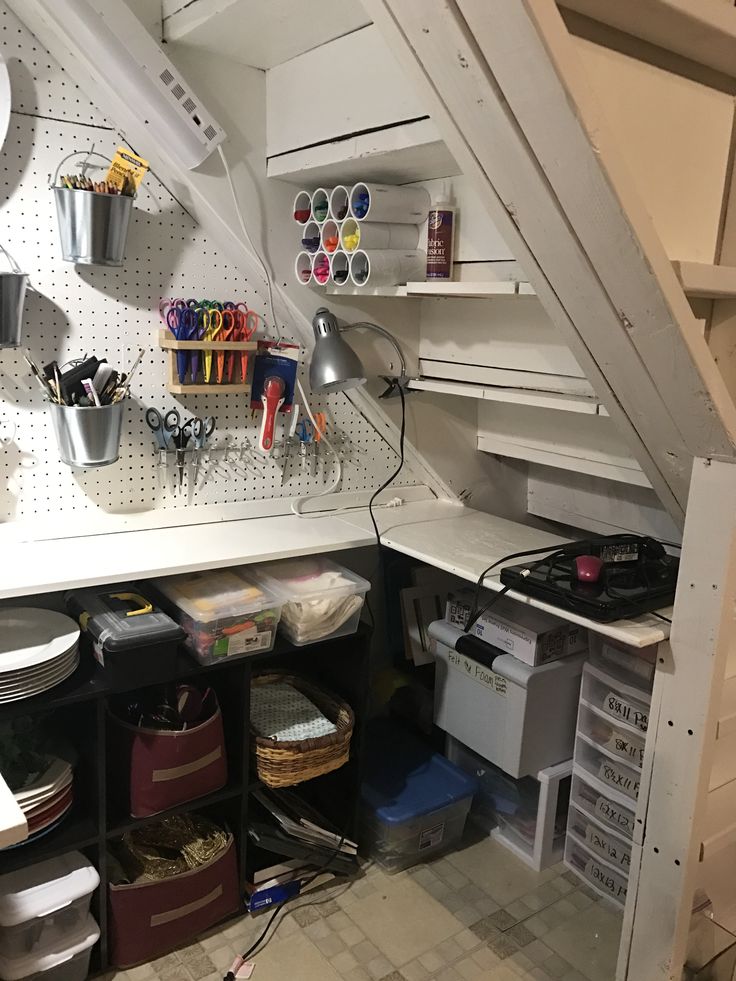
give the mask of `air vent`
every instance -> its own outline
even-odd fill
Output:
[[[169,69],[165,69],[160,75],[160,78],[164,85],[169,86],[174,79],[173,75]]]
[[[204,132],[205,137],[209,140],[215,139],[216,134],[216,129],[212,125],[208,125]]]
[[[183,108],[190,114],[193,112],[196,107],[196,105],[192,99],[188,97],[182,104]]]
[[[171,90],[173,96],[179,101],[183,95],[185,91],[182,86],[178,83],[176,83]]]

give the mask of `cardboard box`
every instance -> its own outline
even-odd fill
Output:
[[[530,666],[536,666],[587,650],[588,638],[586,629],[561,618],[503,596],[494,602],[493,606],[477,620],[470,632],[492,646],[515,657]],[[446,621],[461,628],[465,626],[473,602],[473,589],[456,591],[448,599],[445,616]],[[481,606],[495,595],[484,589],[481,594]]]

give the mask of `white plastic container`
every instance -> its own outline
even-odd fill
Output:
[[[419,228],[413,225],[378,222],[360,222],[356,219],[351,217],[343,221],[341,229],[341,244],[346,252],[352,252],[359,248],[370,249],[415,250],[419,241]]]
[[[579,843],[584,845],[592,852],[617,869],[624,875],[628,876],[631,864],[632,843],[614,832],[575,807],[571,806],[568,819],[568,834],[572,834]]]
[[[340,224],[329,217],[321,227],[321,247],[328,255],[332,255],[340,245]]]
[[[311,556],[241,567],[237,571],[252,578],[273,595],[277,596],[281,605],[281,630],[291,643],[299,646],[356,633],[366,595],[370,588],[368,581],[334,562],[321,556]]]
[[[343,251],[339,249],[334,252],[330,258],[330,263],[331,281],[337,286],[345,286],[349,281],[349,256]]]
[[[23,957],[44,946],[53,930],[75,931],[84,925],[88,915],[92,894],[99,884],[99,875],[93,865],[80,852],[71,852],[0,877],[0,958]]]
[[[631,802],[621,795],[616,795],[596,781],[577,771],[574,766],[571,801],[576,808],[627,839],[634,839],[636,827],[635,813]]]
[[[535,776],[544,768],[570,759],[573,753],[580,686],[584,655],[574,655],[533,668],[513,656],[477,641],[478,653],[473,657],[456,652],[455,646],[464,636],[460,628],[439,619],[428,627],[436,662],[434,720],[438,726],[513,777]]]
[[[638,799],[642,772],[629,766],[609,753],[603,751],[585,737],[579,733],[576,742],[574,759],[576,767],[580,767],[585,773],[598,780],[600,784],[615,791],[634,802]]]
[[[295,274],[297,281],[300,285],[307,286],[312,280],[312,273],[313,257],[308,251],[300,251],[297,255],[295,261]]]
[[[338,185],[330,191],[329,202],[329,214],[331,218],[338,222],[342,222],[349,214],[349,189],[343,185]]]
[[[591,631],[589,637],[589,658],[592,665],[606,673],[620,683],[638,689],[648,697],[652,689],[656,665],[657,645],[639,649],[632,648],[618,641]]]
[[[311,220],[312,200],[312,196],[307,190],[300,190],[295,197],[293,207],[293,213],[294,219],[298,224],[304,226]]]
[[[605,715],[602,711],[597,711],[581,701],[578,722],[578,732],[606,752],[640,769],[643,764],[645,748],[645,735],[622,722],[618,722]]]
[[[244,656],[270,651],[274,646],[277,626],[281,615],[281,602],[279,596],[263,584],[250,577],[237,574],[232,570],[214,570],[160,578],[150,581],[161,595],[165,609],[183,628],[187,634],[187,645],[200,663],[214,663],[226,657]]]
[[[352,188],[350,194],[350,215],[360,221],[373,222],[375,221],[416,225],[421,225],[426,221],[431,201],[429,192],[424,188],[358,182]]]
[[[627,685],[618,678],[588,663],[585,671],[581,693],[581,697],[584,702],[617,722],[623,722],[637,732],[646,733],[648,728],[650,695],[641,689]]]
[[[565,864],[576,873],[585,883],[589,885],[600,895],[610,900],[619,908],[623,908],[625,904],[628,884],[627,877],[594,854],[574,837],[569,835],[566,842],[565,855]]]
[[[358,249],[351,254],[350,274],[353,284],[360,287],[376,287],[402,285],[412,281],[424,280],[426,253],[421,250],[367,250]]]
[[[311,255],[317,252],[321,244],[321,228],[315,221],[311,220],[303,227],[301,243],[304,250]]]
[[[89,972],[89,965],[92,949],[99,938],[100,931],[92,916],[88,915],[74,931],[56,927],[49,933],[43,946],[37,946],[32,952],[14,958],[0,957],[0,977],[5,981],[85,981]]]

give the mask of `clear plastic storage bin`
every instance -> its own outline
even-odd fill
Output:
[[[595,778],[603,785],[634,801],[638,798],[639,789],[641,780],[641,772],[627,765],[622,761],[603,752],[586,740],[584,736],[578,734],[575,752],[575,765],[581,767],[586,773]]]
[[[614,678],[621,684],[640,689],[646,699],[652,689],[656,665],[657,644],[644,648],[632,648],[618,641],[591,631],[589,637],[589,660],[592,665]]]
[[[66,854],[2,876],[0,880],[0,957],[7,958],[23,957],[43,947],[56,930],[75,932],[83,926],[88,916],[92,894],[99,884],[99,875],[90,862],[79,851]]]
[[[594,782],[584,778],[579,773],[574,772],[572,781],[571,802],[577,809],[599,821],[605,826],[614,830],[626,839],[633,839],[635,827],[635,814],[633,808],[624,804],[603,788],[596,786]]]
[[[179,622],[187,635],[187,645],[200,663],[212,663],[226,657],[242,656],[269,651],[273,648],[281,612],[281,599],[266,585],[244,574],[229,570],[218,570],[160,578],[152,581],[169,613]]]
[[[43,945],[35,947],[32,952],[11,958],[0,956],[0,977],[5,981],[85,981],[88,975],[92,949],[99,937],[100,931],[92,916],[88,914],[85,920],[74,930],[55,927],[49,932]]]
[[[411,866],[433,854],[450,847],[461,839],[473,796],[477,788],[477,780],[439,754],[435,753],[401,727],[378,719],[370,728],[365,779],[361,790],[360,843],[387,873],[395,873]]]
[[[568,819],[568,834],[572,834],[580,842],[585,844],[588,849],[616,868],[628,875],[631,863],[632,843],[628,841],[575,807],[571,806]]]
[[[628,884],[627,877],[596,856],[572,835],[568,835],[565,850],[565,864],[580,876],[582,880],[593,888],[596,892],[612,901],[617,907],[622,908],[625,904]]]
[[[352,634],[357,631],[365,596],[371,587],[369,582],[351,571],[324,557],[310,556],[242,567],[237,571],[244,576],[251,576],[267,590],[272,591],[283,605],[281,617],[281,630],[292,644],[299,646]]]
[[[645,735],[624,723],[615,720],[599,711],[595,711],[581,702],[578,720],[578,730],[591,741],[613,755],[640,769],[643,763],[645,747]]]
[[[639,688],[628,685],[618,678],[587,663],[583,675],[581,691],[581,699],[593,708],[618,721],[625,723],[637,732],[646,733],[648,728],[650,697],[648,693]]]

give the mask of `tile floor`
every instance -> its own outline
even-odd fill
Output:
[[[622,918],[560,865],[537,875],[491,839],[464,844],[458,851],[390,877],[374,866],[353,882],[334,885],[293,902],[279,918],[275,934],[255,960],[254,981],[514,981],[519,978],[537,981],[613,981]],[[220,981],[237,952],[247,948],[263,929],[267,919],[244,917],[211,932],[195,944],[147,965],[106,976],[108,981]]]

